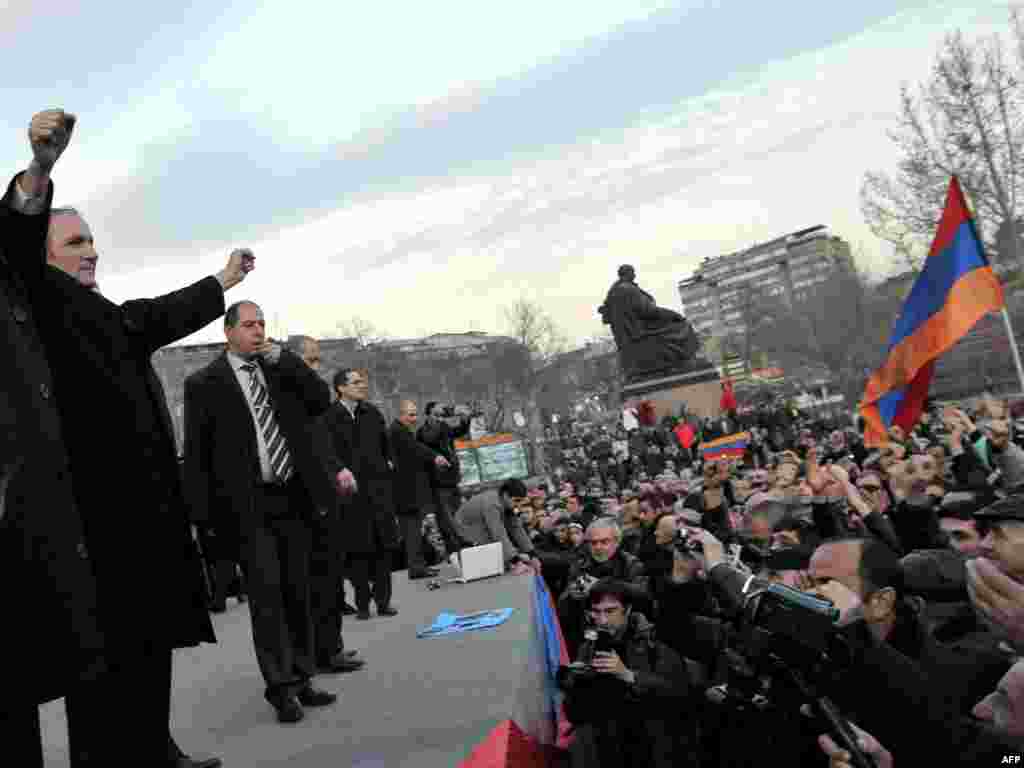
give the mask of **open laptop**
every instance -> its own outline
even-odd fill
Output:
[[[489,544],[466,548],[458,554],[460,576],[452,580],[462,583],[466,583],[495,576],[501,576],[504,572],[503,549],[500,541]]]

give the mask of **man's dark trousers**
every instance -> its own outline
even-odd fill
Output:
[[[461,503],[461,495],[458,488],[449,488],[439,487],[435,489],[436,501],[436,518],[440,532],[446,546],[446,554],[450,555],[459,552],[466,545],[458,534],[453,521]]]
[[[372,597],[378,609],[390,606],[392,591],[391,571],[393,563],[393,552],[385,548],[380,540],[379,535],[375,533],[377,548],[373,553],[351,553],[348,558],[348,577],[354,586],[356,606],[359,611],[368,611],[371,595],[371,581],[372,583]]]
[[[342,636],[344,557],[340,516],[337,511],[333,510],[317,522],[313,543],[311,567],[315,640],[315,656],[317,663],[326,666],[332,658],[345,649]]]
[[[310,572],[312,541],[312,526],[296,511],[310,507],[297,476],[293,476],[286,486],[258,485],[254,493],[253,519],[241,525],[240,558],[247,585],[256,657],[266,684],[266,698],[273,704],[303,688],[316,672],[314,649]]]
[[[424,571],[426,567],[426,562],[423,549],[423,540],[422,529],[425,512],[421,510],[407,510],[398,516],[404,543],[408,568],[410,572]]]

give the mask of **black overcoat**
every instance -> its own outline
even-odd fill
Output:
[[[345,468],[349,469],[356,479],[358,490],[353,496],[340,498],[344,545],[346,553],[367,554],[397,547],[399,539],[393,490],[394,476],[392,468],[394,460],[384,417],[374,405],[364,402],[357,407],[355,421],[342,403],[336,402],[321,418],[320,424],[325,431],[330,447],[327,465],[332,477]]]
[[[59,698],[80,678],[96,671],[103,640],[96,614],[96,585],[85,542],[80,512],[74,501],[70,465],[63,439],[52,374],[25,283],[15,268],[18,262],[43,260],[49,212],[25,217],[0,203],[0,355],[5,362],[0,380],[0,579],[3,585],[5,628],[0,634],[0,658],[7,659],[6,700],[16,706]]]
[[[197,331],[224,313],[223,289],[213,276],[160,298],[130,301],[120,306],[81,285],[76,279],[46,264],[41,249],[34,259],[18,259],[16,268],[29,293],[35,322],[48,356],[52,379],[47,395],[56,402],[70,468],[73,496],[84,534],[76,547],[79,559],[87,558],[97,586],[97,616],[102,633],[129,642],[155,641],[174,648],[215,640],[208,613],[198,555],[190,531],[180,481],[172,426],[161,385],[149,361],[157,349]]]
[[[190,375],[185,381],[185,470],[186,486],[193,521],[216,532],[220,552],[234,559],[239,557],[239,540],[254,512],[255,485],[261,480],[256,429],[246,397],[225,353],[204,368]],[[286,440],[296,472],[306,490],[308,505],[298,513],[310,522],[326,510],[336,514],[336,493],[326,474],[324,456],[313,436],[315,422],[330,406],[329,386],[296,355],[287,349],[282,349],[277,365],[266,365],[260,362],[278,425]]]
[[[390,441],[395,461],[394,482],[395,505],[397,514],[402,515],[414,514],[433,503],[433,495],[431,481],[432,473],[438,454],[424,444],[417,440],[415,434],[395,419],[390,428]]]

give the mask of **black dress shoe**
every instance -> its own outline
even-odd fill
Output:
[[[277,718],[280,723],[296,723],[300,721],[305,717],[304,712],[298,700],[295,696],[290,696],[273,703],[277,714]]]
[[[358,612],[355,608],[346,602],[344,602],[342,608],[342,614],[347,616],[350,615],[354,615]]]
[[[196,759],[186,756],[182,756],[174,762],[170,764],[171,768],[221,768],[222,764],[222,760],[216,757],[204,759]]]
[[[398,610],[390,606],[385,606],[377,609],[378,616],[392,617],[398,615]]]
[[[367,609],[357,611],[356,617],[358,620],[365,621],[370,619],[370,614],[368,609]]]
[[[318,663],[318,669],[323,672],[328,673],[347,673],[356,671],[365,667],[365,661],[346,655],[351,652],[339,654],[332,658]]]
[[[326,691],[314,688],[311,685],[299,691],[296,697],[303,706],[310,707],[320,707],[332,705],[337,701],[337,695],[330,693]]]

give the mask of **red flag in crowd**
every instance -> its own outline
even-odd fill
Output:
[[[692,447],[696,436],[693,427],[688,423],[684,421],[679,424],[674,431],[681,446],[688,450]]]
[[[735,411],[738,407],[736,397],[733,391],[732,383],[730,379],[725,379],[722,384],[722,393],[720,401],[720,408],[722,413],[727,413],[731,411]]]

